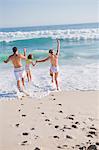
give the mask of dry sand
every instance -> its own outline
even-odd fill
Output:
[[[99,91],[86,91],[79,92],[75,92],[64,92],[52,93],[48,96],[39,100],[26,97],[21,100],[0,101],[0,150],[58,150],[62,149],[69,150],[75,149],[73,150],[92,150],[99,149],[99,126],[98,128],[99,122]]]

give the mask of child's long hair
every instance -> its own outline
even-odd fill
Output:
[[[30,59],[32,59],[32,54],[29,54],[27,58]]]

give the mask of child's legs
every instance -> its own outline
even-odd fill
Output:
[[[58,83],[58,73],[59,72],[55,73],[55,81],[57,89],[58,90],[59,90]]]
[[[29,71],[30,82],[32,79],[31,71]]]
[[[26,72],[28,81],[29,83],[29,72]]]
[[[22,78],[22,82],[23,88],[25,86],[24,83],[24,78]]]

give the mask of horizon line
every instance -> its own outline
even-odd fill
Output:
[[[25,28],[38,27],[43,27],[50,26],[54,26],[67,25],[74,25],[87,24],[99,24],[99,22],[87,22],[83,23],[73,23],[59,24],[54,24],[48,25],[50,24],[46,25],[35,25],[31,26],[33,25],[27,26],[11,26],[9,27],[10,26],[6,27],[0,27],[0,29],[14,28]]]

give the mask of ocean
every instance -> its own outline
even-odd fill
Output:
[[[1,28],[0,31],[0,99],[13,99],[17,97],[17,91],[16,82],[13,71],[13,67],[11,63],[5,64],[2,62],[12,53],[12,49],[15,45],[17,47],[20,53],[23,53],[23,47],[27,48],[27,55],[32,52],[33,56],[33,61],[47,57],[49,49],[52,48],[56,51],[57,45],[56,38],[60,38],[61,47],[59,60],[60,72],[59,78],[60,86],[61,90],[70,91],[81,90],[85,91],[94,90],[99,90],[99,27],[99,23],[90,23],[86,24],[78,24],[64,25],[42,26],[29,27],[7,28]],[[44,63],[39,63],[34,67],[31,66],[32,75],[34,80],[29,85],[26,78],[25,80],[26,90],[32,95],[30,96],[39,98],[43,97],[47,95],[53,91],[50,78],[49,71],[50,65],[49,61]],[[23,60],[23,66],[25,66],[25,62]]]

